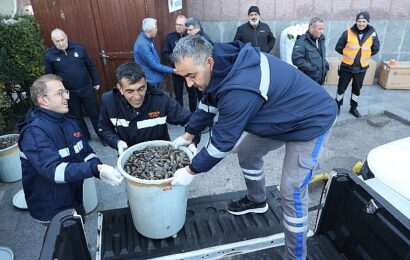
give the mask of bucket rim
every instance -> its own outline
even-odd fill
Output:
[[[129,181],[144,184],[149,184],[153,185],[154,184],[158,185],[170,183],[173,179],[173,177],[168,178],[159,180],[148,180],[142,179],[129,175],[123,168],[122,161],[126,161],[131,153],[138,150],[141,150],[148,146],[172,146],[173,148],[177,148],[181,150],[186,153],[191,162],[193,156],[192,152],[186,147],[182,146],[178,146],[174,143],[170,141],[158,140],[154,140],[152,141],[148,141],[139,143],[132,146],[126,149],[119,157],[117,161],[117,168],[120,173]]]
[[[13,145],[3,149],[0,149],[0,153],[5,152],[14,148],[17,146],[18,146],[18,142]],[[19,137],[19,134],[7,134],[3,135],[0,135],[0,139],[5,137],[9,137],[14,136]]]

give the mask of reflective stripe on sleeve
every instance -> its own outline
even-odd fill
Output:
[[[270,68],[268,60],[265,54],[261,53],[260,54],[260,59],[261,75],[261,79],[259,89],[263,98],[266,100],[268,100],[268,98],[267,94],[269,89],[270,81]]]
[[[98,158],[97,157],[95,153],[93,153],[89,154],[86,158],[85,156],[84,161],[88,161],[94,158]]]
[[[208,113],[208,112],[211,113],[216,114],[218,113],[218,109],[215,107],[204,104],[201,101],[198,105],[198,108]]]
[[[302,224],[306,222],[308,218],[308,216],[307,215],[303,217],[299,218],[292,217],[285,214],[283,214],[283,218],[289,223],[298,224]]]
[[[223,158],[225,157],[227,153],[225,152],[219,151],[216,147],[211,144],[213,143],[210,143],[206,148],[207,151],[209,155],[215,158]]]
[[[138,120],[137,125],[138,129],[153,127],[153,126],[166,124],[166,116],[162,117],[161,117],[150,119],[139,121]]]
[[[27,158],[23,152],[21,150],[20,153],[20,157],[24,159],[28,159]]]
[[[283,222],[283,226],[288,230],[291,232],[296,233],[301,233],[307,231],[308,227],[307,225],[300,227],[295,227],[290,225],[285,222]]]
[[[54,175],[54,179],[56,183],[65,183],[65,168],[67,167],[68,163],[64,162],[65,163],[61,163],[56,167]]]

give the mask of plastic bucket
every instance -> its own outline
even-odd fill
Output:
[[[154,239],[161,239],[176,235],[182,228],[185,222],[186,217],[187,197],[187,186],[171,186],[171,178],[160,180],[145,180],[134,177],[126,173],[122,168],[129,157],[134,151],[143,149],[148,146],[166,146],[170,145],[176,148],[174,143],[167,141],[148,141],[133,146],[124,151],[118,159],[117,163],[117,167],[126,180],[126,187],[129,204],[134,225],[138,232],[144,236]],[[180,147],[180,149],[186,153],[191,160],[193,155],[186,147]]]
[[[95,182],[95,178],[88,178],[84,180],[83,187],[83,206],[86,213],[87,214],[91,213],[97,206],[98,204],[97,192]]]
[[[0,181],[5,182],[14,182],[22,179],[22,172],[18,145],[17,143],[12,146],[0,150]],[[0,136],[0,138],[9,137],[18,137],[18,134],[10,134],[6,135]]]

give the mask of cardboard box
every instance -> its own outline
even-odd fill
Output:
[[[339,57],[327,57],[327,60],[329,64],[329,69],[325,82],[326,85],[337,85],[338,83],[339,78],[338,73],[338,68],[341,62],[341,58]],[[370,59],[369,62],[369,67],[367,70],[364,81],[363,85],[373,85],[376,70],[377,64],[374,60]]]
[[[380,68],[379,73],[378,82],[383,88],[388,89],[410,89],[410,61],[397,61],[395,65],[390,65],[390,61],[385,61],[380,64]]]

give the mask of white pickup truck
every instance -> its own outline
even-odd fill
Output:
[[[308,241],[308,259],[390,259],[410,259],[410,138],[405,138],[376,148],[371,150],[358,176],[345,169],[335,169],[325,187],[323,196],[325,202],[317,222],[316,229],[311,232]],[[98,240],[96,259],[276,259],[280,259],[283,251],[283,232],[281,224],[282,214],[277,186],[268,187],[268,201],[270,208],[265,214],[249,214],[235,217],[225,211],[226,201],[238,197],[238,192],[188,199],[187,215],[185,225],[175,238],[153,240],[140,235],[134,228],[129,208],[100,211],[97,230]],[[63,211],[53,219],[47,232],[40,259],[91,259],[82,223],[80,217],[74,215],[72,210]]]

